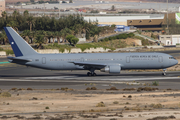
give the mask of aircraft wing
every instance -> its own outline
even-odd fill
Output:
[[[98,63],[82,62],[70,62],[73,63],[76,65],[83,66],[87,68],[92,68],[101,69],[105,67],[106,66],[108,66],[106,64]]]
[[[23,58],[13,57],[7,57],[9,60],[22,62],[31,62],[33,60]]]

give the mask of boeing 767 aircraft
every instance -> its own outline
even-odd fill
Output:
[[[10,27],[4,27],[5,31],[10,43],[15,55],[15,57],[8,57],[8,58],[10,62],[28,66],[51,70],[86,70],[91,71],[86,74],[89,76],[94,76],[96,75],[95,70],[99,70],[102,72],[116,73],[120,73],[121,70],[134,69],[163,69],[163,75],[166,75],[166,68],[176,65],[178,62],[176,59],[171,56],[167,54],[161,53],[89,53],[67,54],[41,54],[36,52],[18,33]]]

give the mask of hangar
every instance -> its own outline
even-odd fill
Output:
[[[143,19],[135,20],[131,19],[133,20],[128,20],[127,23],[128,26],[133,26],[139,29],[140,30],[147,31],[145,30],[152,31],[162,31],[163,29],[163,25],[164,27],[167,23],[167,14],[164,14],[164,17],[160,19],[150,19],[152,18],[148,19]],[[175,17],[176,13],[169,13],[168,16],[168,20],[170,21],[175,20]]]

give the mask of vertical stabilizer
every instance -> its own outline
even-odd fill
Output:
[[[23,38],[11,27],[4,27],[4,29],[8,38],[12,48],[16,57],[29,55],[38,54]]]

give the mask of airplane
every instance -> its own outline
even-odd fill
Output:
[[[166,75],[166,68],[176,65],[178,62],[175,58],[170,55],[163,53],[87,53],[65,54],[42,54],[38,53],[11,27],[4,27],[5,31],[15,55],[15,57],[8,57],[9,61],[9,62],[18,64],[23,65],[50,70],[88,70],[87,75],[90,76],[96,76],[95,70],[99,70],[102,72],[106,72],[111,73],[120,74],[121,70],[136,69],[163,69],[163,71],[162,75]]]

